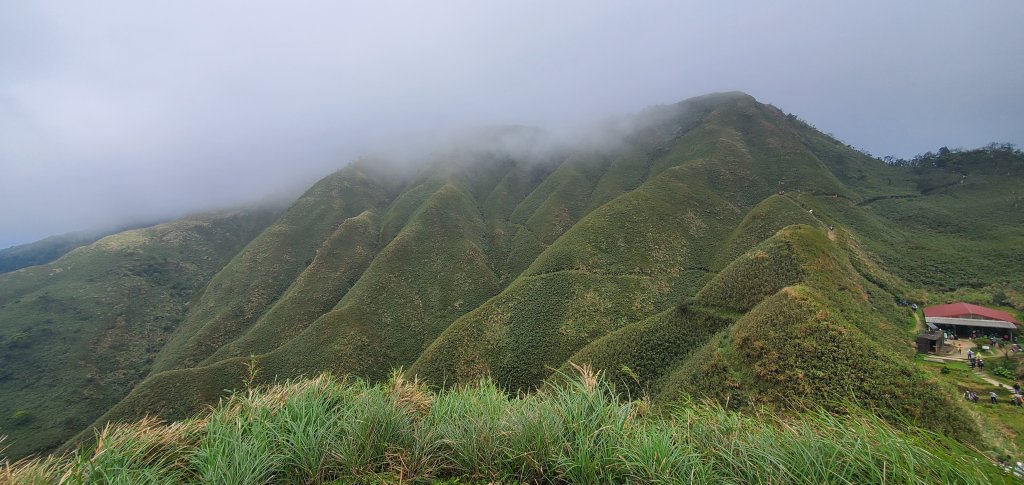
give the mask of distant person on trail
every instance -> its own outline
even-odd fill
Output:
[[[971,396],[970,398],[972,402],[977,403],[979,398],[978,397],[977,393],[973,391],[971,391]]]
[[[984,368],[984,360],[979,358],[978,360],[977,358],[977,364],[980,370],[983,370]]]
[[[1021,387],[1019,383],[1015,383],[1013,387],[1015,393],[1017,394],[1021,394]]]
[[[963,395],[965,400],[970,401],[971,399],[971,393],[969,390],[965,390]]]
[[[961,344],[957,344],[958,355],[961,354],[962,354],[962,346]]]
[[[991,404],[997,404],[997,394],[994,392],[996,391],[990,391],[990,398]]]
[[[967,355],[968,360],[972,361],[973,363],[974,359],[974,352],[970,349],[969,348]]]

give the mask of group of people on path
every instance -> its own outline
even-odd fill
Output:
[[[973,369],[976,367],[981,370],[984,370],[984,360],[976,353],[972,349],[968,349],[967,356],[969,363],[969,367]]]
[[[1024,393],[1023,395],[1020,383],[1015,383],[1013,387],[1013,391],[1010,397],[1010,403],[1017,407],[1024,407]],[[970,368],[984,369],[984,361],[977,352],[972,349],[968,349],[967,356]],[[977,393],[971,389],[964,391],[964,399],[970,402],[977,403],[979,398]],[[994,390],[989,392],[990,403],[994,405],[998,403],[998,395]],[[962,350],[958,343],[958,353]]]
[[[1010,404],[1016,407],[1024,407],[1024,395],[1022,395],[1021,387],[1019,383],[1016,383],[1013,388],[1013,392],[1010,397]],[[963,395],[965,400],[970,402],[977,403],[979,399],[978,394],[972,390],[966,390]],[[990,403],[994,405],[998,403],[998,395],[994,390],[989,392]]]

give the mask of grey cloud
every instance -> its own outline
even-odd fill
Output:
[[[1017,1],[961,2],[794,2],[547,2],[284,2],[254,1],[99,2],[15,1],[4,4],[0,31],[0,248],[55,233],[238,203],[299,188],[366,152],[412,153],[442,136],[482,124],[523,124],[565,133],[605,118],[710,92],[739,89],[794,113],[847,142],[877,154],[908,156],[943,145],[970,147],[993,141],[1022,142],[1024,66],[1017,51],[1024,43],[1024,5]]]

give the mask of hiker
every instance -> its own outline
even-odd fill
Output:
[[[979,398],[978,397],[977,393],[975,391],[971,391],[970,395],[971,393],[970,399],[973,403],[977,403]]]
[[[970,390],[965,390],[963,395],[965,400],[968,401],[972,400],[971,399],[971,394]]]
[[[990,391],[990,398],[991,404],[997,404],[997,395],[995,391]]]
[[[967,354],[968,360],[974,361],[974,352],[970,349],[969,349]]]
[[[962,346],[961,344],[957,344],[958,355],[961,354],[962,354]]]
[[[978,367],[980,370],[984,370],[984,360],[979,358],[978,360],[977,358],[977,363]]]
[[[1014,406],[1019,407],[1024,407],[1024,400],[1020,394],[1015,394],[1013,398],[1013,402]]]
[[[1013,387],[1015,393],[1017,394],[1021,394],[1021,387],[1019,383],[1020,382],[1016,383],[1015,383]]]

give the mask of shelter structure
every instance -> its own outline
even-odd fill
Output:
[[[937,353],[942,350],[944,343],[944,339],[943,332],[939,331],[931,331],[918,335],[916,340],[917,350],[920,353]]]
[[[1020,323],[1009,313],[973,304],[959,302],[950,304],[925,307],[924,312],[926,325],[931,329],[940,329],[958,337],[969,337],[972,332],[978,335],[990,335],[999,338],[1008,336],[1013,340],[1018,334],[1018,327]]]

